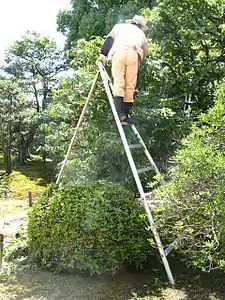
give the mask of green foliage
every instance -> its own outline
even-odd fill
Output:
[[[201,127],[193,125],[192,130],[188,137],[183,140],[183,148],[177,152],[176,159],[179,165],[171,171],[172,181],[166,186],[157,192],[157,196],[166,201],[166,206],[164,212],[160,216],[164,221],[161,229],[166,238],[174,239],[182,234],[185,229],[185,238],[178,246],[179,251],[185,256],[185,260],[187,264],[199,267],[203,270],[209,271],[215,268],[219,268],[225,271],[224,231],[225,217],[224,203],[225,187],[225,101],[225,83],[218,89],[216,104],[206,113],[201,115],[200,120]]]
[[[21,85],[28,94],[33,94],[37,112],[38,112],[46,108],[49,94],[53,85],[57,82],[56,75],[61,71],[65,69],[65,63],[63,55],[57,48],[55,42],[49,38],[40,36],[40,35],[34,32],[32,33],[28,32],[27,35],[23,36],[21,40],[18,40],[13,43],[6,52],[5,62],[8,64],[4,68],[5,72],[19,79]]]
[[[223,79],[224,75],[223,68],[225,58],[223,49],[225,45],[221,26],[224,22],[224,15],[225,9],[220,0],[213,1],[189,0],[184,2],[177,0],[173,1],[166,0],[160,1],[152,10],[148,9],[141,11],[149,21],[149,34],[151,45],[151,52],[152,58],[157,64],[154,69],[154,73],[157,72],[157,81],[154,79],[154,85],[162,97],[172,101],[173,107],[176,111],[184,105],[185,95],[191,94],[193,103],[192,107],[195,112],[204,111],[212,105],[215,88],[215,84]],[[153,74],[150,73],[149,83]]]
[[[73,76],[63,78],[60,83],[58,89],[53,92],[51,102],[46,109],[44,121],[39,127],[38,132],[41,142],[38,147],[38,151],[45,153],[56,162],[59,162],[63,157],[66,151],[74,130],[74,129],[71,125],[75,126],[78,120],[87,96],[91,85],[91,81],[95,75],[96,69],[95,61],[97,60],[97,50],[101,42],[101,39],[97,39],[86,43],[83,39],[78,41],[74,50],[67,53],[71,61],[69,65],[75,69]],[[89,70],[85,67],[89,65]]]
[[[60,11],[57,17],[58,30],[67,35],[67,48],[71,48],[73,42],[81,38],[86,38],[88,39],[93,36],[103,36],[107,34],[111,30],[115,23],[119,23],[131,18],[136,14],[138,14],[141,8],[151,7],[152,2],[151,0],[145,1],[141,0],[135,1],[131,0],[119,1],[104,1],[72,0],[72,11]]]
[[[151,3],[140,1],[124,1],[119,4],[100,1],[96,7],[89,1],[82,3],[75,1],[71,14],[73,18],[70,24],[70,29],[75,35],[68,35],[68,42],[75,47],[71,51],[72,55],[78,51],[85,52],[81,67],[85,68],[87,72],[95,66],[91,56],[87,65],[85,58],[87,54],[89,41],[75,44],[71,43],[79,37],[91,38],[89,36],[107,33],[116,22],[121,22],[130,17],[138,11],[144,15],[149,24],[149,38],[150,54],[143,62],[139,76],[135,109],[141,133],[152,147],[151,151],[156,160],[160,160],[172,153],[179,143],[182,137],[188,133],[192,121],[196,119],[199,113],[206,111],[213,103],[214,94],[217,83],[221,81],[224,76],[223,66],[224,62],[224,42],[222,30],[224,7],[219,0],[213,2],[205,1],[196,1],[190,0],[186,2],[164,0],[155,2],[155,6],[151,10]],[[104,32],[100,33],[91,22],[92,18],[86,18],[86,14],[94,9],[96,15],[106,8],[108,12],[99,14],[99,20],[105,21]],[[77,20],[76,15],[81,7],[85,12],[81,17],[90,21],[87,25],[79,23],[83,33],[77,36],[78,32],[72,24]],[[86,50],[80,49],[82,43]],[[192,104],[187,106],[188,98]],[[97,55],[100,50],[96,48],[95,52]],[[78,62],[75,58],[73,66]],[[93,49],[89,49],[92,56]],[[91,33],[88,26],[93,29]]]
[[[139,74],[138,90],[136,104],[138,119],[138,123],[146,140],[151,132],[152,153],[155,158],[160,159],[170,155],[179,145],[182,138],[189,132],[192,122],[196,120],[199,114],[205,111],[212,106],[216,87],[224,78],[224,41],[221,24],[223,24],[224,7],[219,0],[211,2],[207,1],[156,1],[156,6],[152,9],[142,9],[141,12],[148,21],[149,29],[148,35],[150,51],[149,55],[144,61],[141,67]],[[192,104],[188,105],[189,100]]]
[[[139,267],[146,259],[149,249],[149,245],[147,239],[147,233],[144,222],[140,217],[142,210],[138,203],[130,193],[119,185],[105,182],[90,182],[48,192],[39,199],[29,217],[28,232],[29,239],[28,244],[32,255],[38,259],[42,265],[51,267],[58,271],[63,269],[88,271],[92,274],[96,273],[101,274],[107,272],[115,273],[117,270],[121,269],[124,264],[133,264]]]
[[[57,15],[57,30],[64,34],[66,34],[68,30],[72,15],[70,11],[64,10],[60,10]]]

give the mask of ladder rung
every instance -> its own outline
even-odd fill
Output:
[[[142,144],[130,144],[128,145],[130,149],[141,148],[143,148]]]
[[[145,193],[145,197],[149,197],[153,194],[150,192],[149,193]]]
[[[197,102],[195,101],[191,101],[187,102],[189,101],[184,101],[185,104],[192,104]]]
[[[171,253],[174,248],[175,245],[179,243],[179,242],[185,238],[185,235],[188,230],[189,229],[185,229],[182,234],[181,236],[174,240],[174,242],[173,242],[169,245],[168,246],[164,251],[166,256],[167,256]]]
[[[161,200],[152,199],[151,196],[152,193],[145,193],[145,198],[146,198],[148,199],[141,198],[137,198],[141,201],[146,201],[147,205],[152,209],[157,207],[163,204],[163,201]],[[159,220],[156,222],[157,223]]]
[[[158,207],[163,204],[163,202],[159,200],[157,201],[151,200],[148,205],[150,205],[148,206],[152,209]]]
[[[147,172],[155,169],[154,168],[153,166],[150,166],[145,168],[139,169],[136,171],[140,174],[141,173]]]
[[[172,251],[174,247],[174,243],[171,243],[164,251],[166,256],[168,256]]]

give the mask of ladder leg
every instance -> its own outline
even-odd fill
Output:
[[[154,221],[150,210],[148,205],[146,201],[146,198],[141,181],[137,172],[137,171],[127,140],[121,123],[115,108],[113,99],[110,88],[111,84],[111,82],[101,62],[99,62],[98,65],[99,69],[108,98],[116,123],[118,130],[122,140],[123,144],[134,178],[141,197],[144,201],[144,206],[150,225],[157,246],[163,263],[170,283],[172,284],[170,285],[175,285],[175,283],[169,264],[163,248],[162,243],[156,228],[155,227]]]
[[[66,164],[70,155],[73,144],[77,136],[77,133],[80,126],[82,122],[87,106],[93,94],[97,81],[99,74],[99,70],[93,80],[91,88],[80,116],[72,138],[69,146],[64,160],[61,168],[56,181],[56,184],[59,184],[64,170]]]
[[[157,230],[156,229],[152,215],[146,200],[144,200],[144,206],[150,225],[151,230],[155,239],[162,261],[170,283],[171,285],[175,285],[175,283],[172,272],[171,271],[170,266],[163,247],[162,243]]]

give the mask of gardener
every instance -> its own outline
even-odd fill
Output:
[[[146,37],[144,32],[146,29],[146,24],[142,16],[135,15],[132,20],[128,20],[124,23],[115,25],[107,37],[101,49],[99,60],[104,62],[107,56],[109,60],[112,60],[112,73],[114,84],[114,101],[117,112],[121,121],[126,122],[130,124],[134,124],[134,118],[128,114],[133,106],[134,98],[134,93],[136,85],[139,66],[145,56],[148,52],[148,46]]]

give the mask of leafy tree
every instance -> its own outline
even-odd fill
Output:
[[[22,91],[14,80],[10,79],[0,79],[0,119],[1,149],[4,158],[6,174],[10,174],[12,170],[12,149],[19,149],[17,153],[20,163],[24,163],[24,160],[28,153],[24,153],[24,149],[23,145],[24,141],[23,137],[26,135],[30,125],[34,116],[35,111],[32,107],[32,102],[27,98],[25,96]],[[13,151],[15,155],[15,150]]]
[[[22,144],[24,148],[22,153],[27,153],[33,142],[37,129],[41,123],[45,120],[44,116],[44,112],[51,101],[52,90],[57,85],[59,78],[59,74],[61,71],[66,69],[63,53],[57,50],[55,41],[54,43],[50,38],[42,37],[36,33],[29,33],[21,39],[15,42],[6,52],[6,56],[5,60],[7,64],[4,68],[4,71],[18,80],[20,86],[31,100],[36,111],[36,117],[33,119],[32,124],[29,128],[29,132],[25,136],[21,130],[21,138],[24,142]]]
[[[6,51],[5,60],[7,64],[4,70],[8,73],[19,79],[21,85],[24,89],[26,91],[34,96],[36,110],[39,112],[47,107],[48,96],[51,91],[51,89],[57,81],[57,74],[66,68],[65,61],[61,52],[57,50],[56,43],[48,38],[42,37],[36,33],[29,33],[20,40],[15,41],[13,45]]]
[[[200,113],[205,111],[214,104],[214,95],[216,87],[224,78],[224,51],[223,26],[224,6],[221,7],[221,1],[168,1],[157,1],[154,9],[145,9],[141,10],[149,25],[149,40],[150,52],[148,57],[141,66],[136,104],[141,117],[137,120],[145,138],[151,133],[152,154],[160,159],[168,157],[179,145],[181,139],[189,132],[192,121],[196,119]]]
[[[72,136],[74,128],[73,126],[76,124],[76,118],[79,117],[80,109],[80,104],[76,101],[76,86],[74,82],[75,80],[71,78],[66,78],[61,80],[58,87],[52,94],[52,98],[51,102],[48,106],[44,113],[42,113],[42,122],[38,128],[35,139],[33,147],[35,147],[37,152],[44,156],[47,154],[53,161],[55,165],[61,161],[65,154],[67,150],[68,144]]]

